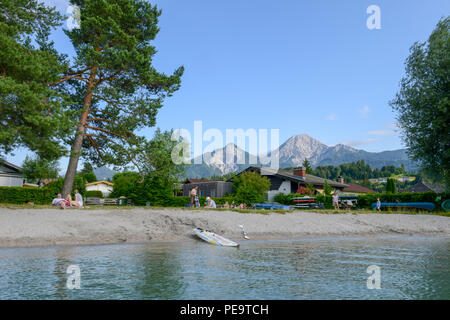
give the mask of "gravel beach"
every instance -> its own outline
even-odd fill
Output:
[[[21,247],[59,245],[80,245],[107,244],[127,242],[132,243],[178,241],[196,241],[192,231],[193,227],[200,227],[239,241],[243,240],[239,225],[243,225],[248,236],[253,240],[274,239],[290,239],[306,237],[347,236],[372,236],[390,234],[431,234],[445,236],[450,236],[450,218],[441,216],[427,215],[381,214],[327,214],[311,212],[293,212],[284,214],[274,213],[267,214],[249,213],[241,213],[228,211],[171,209],[149,209],[143,208],[123,209],[70,209],[66,210],[52,209],[22,209],[0,208],[0,247]]]

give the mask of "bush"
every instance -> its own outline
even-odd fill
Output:
[[[265,194],[270,188],[270,180],[266,177],[262,177],[258,172],[243,172],[239,177],[235,177],[233,180],[233,188],[235,191],[234,198],[236,202],[241,203],[246,203],[248,204],[261,202],[265,200]]]
[[[50,190],[43,188],[34,188],[12,187],[0,187],[0,202],[3,203],[18,204],[22,204],[30,202],[34,202],[36,204],[51,204],[52,200],[57,195]]]
[[[443,193],[438,195],[434,192],[425,192],[423,193],[385,193],[381,194],[377,193],[359,195],[357,200],[358,202],[357,207],[361,209],[371,209],[372,203],[376,202],[378,197],[380,197],[381,202],[429,202],[436,203],[436,209],[439,209],[440,204],[445,200],[450,198],[450,193]],[[292,198],[300,196],[297,194],[287,194],[287,195],[280,193],[275,196],[274,200],[282,204],[289,205],[294,205]],[[326,209],[333,209],[332,200],[332,196],[319,195],[316,196],[317,202],[323,203]],[[437,201],[438,196],[440,196],[441,200]]]
[[[93,190],[89,191],[86,191],[84,195],[86,197],[94,197],[103,198],[104,196],[102,192],[103,191],[97,190]]]

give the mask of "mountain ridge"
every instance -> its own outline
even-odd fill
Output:
[[[343,163],[348,163],[363,160],[372,167],[379,169],[384,166],[391,165],[398,167],[403,164],[408,171],[413,171],[417,170],[417,166],[413,161],[409,159],[405,149],[392,150],[377,152],[370,152],[354,148],[344,144],[338,144],[333,146],[329,146],[306,134],[298,134],[291,137],[279,146],[279,167],[283,168],[300,166],[306,158],[313,167],[328,165],[332,165],[336,166]],[[251,165],[261,165],[259,159],[254,163],[250,164],[249,159],[255,156],[240,148],[233,143],[231,148],[229,143],[227,146],[215,150],[211,152],[207,152],[196,158],[198,160],[206,155],[207,163],[187,165],[186,170],[186,177],[191,178],[204,178],[221,175],[233,172],[239,172]],[[230,157],[232,155],[233,162],[226,162]],[[229,156],[226,160],[225,155]]]

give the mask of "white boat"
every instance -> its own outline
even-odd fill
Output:
[[[212,232],[204,230],[199,228],[195,228],[194,230],[193,228],[194,233],[201,239],[209,243],[219,246],[237,247],[240,245],[239,244],[224,237],[216,234]]]

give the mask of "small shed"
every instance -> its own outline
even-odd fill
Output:
[[[108,181],[102,180],[101,181],[91,182],[93,183],[88,183],[84,186],[86,186],[86,191],[100,191],[102,192],[104,197],[107,197],[113,190],[113,188],[114,184]]]

